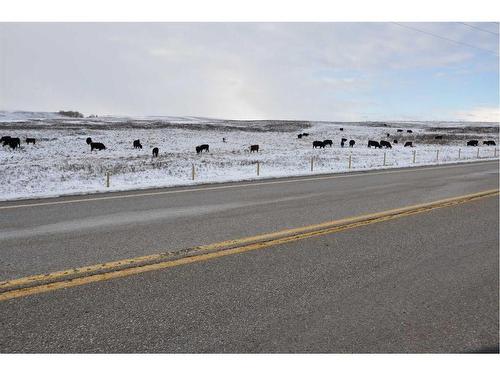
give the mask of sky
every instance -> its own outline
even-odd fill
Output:
[[[343,121],[439,120],[500,121],[499,98],[499,27],[497,23],[456,23],[114,23],[0,23],[0,110],[23,110],[44,111],[77,110],[85,114],[145,116],[149,115],[192,116],[232,119],[277,119]]]

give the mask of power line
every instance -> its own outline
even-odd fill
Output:
[[[394,24],[404,28],[408,29],[428,35],[444,40],[476,49],[491,53],[498,57],[499,56],[497,52],[492,50],[486,49],[479,47],[463,42],[452,39],[436,34],[423,30],[415,28],[414,27],[395,22],[391,22]]]
[[[470,24],[463,22],[459,22],[459,23],[474,29],[488,33],[498,36],[500,35],[499,33],[494,32],[484,29],[480,28]]]

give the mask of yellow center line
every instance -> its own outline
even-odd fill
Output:
[[[193,263],[270,247],[322,235],[330,234],[354,228],[404,217],[464,203],[483,198],[499,195],[499,190],[495,189],[456,197],[369,214],[363,215],[280,231],[190,248],[183,258],[171,260],[164,260],[174,252],[165,252],[144,256],[71,269],[40,275],[36,275],[0,282],[0,301],[71,287],[128,276]],[[41,283],[41,285],[33,285],[33,283]]]

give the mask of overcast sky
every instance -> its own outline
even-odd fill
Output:
[[[37,111],[78,110],[86,114],[201,116],[237,119],[296,119],[349,121],[364,120],[450,120],[499,121],[499,92],[498,23],[470,23],[481,31],[460,23],[414,23],[405,25],[476,47],[455,43],[390,23],[131,23],[34,23],[28,24],[0,23],[0,110],[33,110]]]

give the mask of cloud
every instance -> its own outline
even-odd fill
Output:
[[[402,97],[414,104],[421,113],[429,113],[420,100],[423,91],[437,102],[441,102],[447,90],[427,90],[436,78],[445,79],[462,71],[486,71],[490,80],[498,80],[498,58],[389,23],[154,23],[78,24],[0,24],[0,109],[28,109],[41,110],[76,109],[88,113],[191,115],[231,118],[279,118],[325,120],[357,120],[374,113],[388,117],[414,115],[416,110],[400,103]],[[412,24],[412,26],[486,48],[498,50],[498,38],[450,23]],[[491,99],[480,103],[494,102],[498,95],[498,88],[489,92]],[[473,107],[474,94],[467,86]]]
[[[460,121],[465,121],[488,122],[496,122],[500,123],[500,107],[477,107],[467,110],[457,111],[454,115],[455,118]]]

